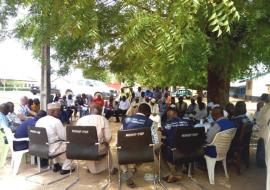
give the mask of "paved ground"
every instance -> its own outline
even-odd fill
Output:
[[[221,162],[217,164],[215,176],[216,185],[209,185],[207,172],[196,169],[193,176],[194,180],[190,180],[187,176],[183,174],[183,180],[176,184],[168,184],[164,183],[168,189],[177,190],[238,190],[242,189],[249,190],[265,190],[266,170],[257,168],[255,162],[255,146],[251,144],[251,164],[249,169],[242,168],[242,175],[237,176],[233,165],[228,165],[228,171],[230,176],[229,180],[225,178]],[[15,189],[17,188],[21,190],[40,190],[44,189],[49,190],[60,190],[65,188],[69,184],[71,180],[75,178],[75,174],[69,177],[64,180],[51,185],[45,186],[38,185],[25,181],[25,177],[37,171],[37,167],[23,161],[17,176],[12,176],[10,168],[10,156],[4,168],[0,168],[0,189]],[[81,179],[78,184],[77,184],[71,188],[80,190],[89,189],[100,189],[106,182],[106,172],[96,175],[92,175],[87,172],[83,161],[79,161]],[[139,187],[135,189],[141,190],[145,189],[147,190],[154,189],[151,183],[144,180],[144,174],[152,171],[151,164],[144,164],[139,168],[135,178],[135,182]],[[113,140],[111,146],[115,145],[116,132],[120,126],[111,119],[110,126],[113,132]],[[0,102],[3,102],[12,97],[12,101],[16,102],[22,94],[16,94],[15,97],[10,95],[4,95],[0,93]],[[45,180],[56,179],[60,175],[49,172],[36,179],[41,180]],[[112,183],[108,189],[117,189],[117,175],[112,176]],[[248,104],[249,110],[254,111],[254,104]],[[122,189],[129,189],[123,182]],[[115,152],[113,149],[113,156],[115,159]],[[161,189],[159,185],[157,189]]]

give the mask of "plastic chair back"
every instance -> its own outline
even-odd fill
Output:
[[[224,131],[217,133],[212,143],[210,144],[212,144],[216,147],[217,157],[216,159],[219,160],[223,160],[226,156],[233,138],[234,138],[235,134],[237,129],[235,128],[231,128],[233,129],[228,129]]]

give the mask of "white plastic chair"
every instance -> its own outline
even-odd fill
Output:
[[[4,167],[4,166],[6,162],[7,156],[8,154],[9,148],[8,144],[5,144],[4,137],[5,137],[4,132],[3,134],[1,130],[0,132],[0,149],[1,147],[0,152],[0,168]]]
[[[29,141],[29,138],[15,138],[13,133],[12,133],[11,129],[5,126],[3,127],[7,140],[8,140],[8,144],[12,154],[11,166],[13,175],[17,175],[21,162],[22,158],[23,155],[28,152],[28,149],[19,151],[14,151],[13,146],[13,141]]]
[[[215,158],[210,157],[206,155],[205,156],[207,167],[209,179],[210,184],[215,184],[214,177],[215,171],[215,167],[216,161],[222,161],[226,177],[229,178],[227,171],[226,161],[227,153],[230,147],[231,142],[235,135],[237,129],[235,128],[231,129],[230,129],[217,133],[212,143],[207,145],[208,146],[214,146],[216,147],[217,157]]]

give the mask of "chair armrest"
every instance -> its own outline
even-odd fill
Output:
[[[13,141],[19,142],[20,141],[29,141],[29,138],[14,138]]]
[[[154,147],[156,145],[154,144],[149,144],[150,147]]]
[[[69,144],[70,142],[63,140],[57,140],[57,141],[50,143],[45,143],[48,145],[54,144],[59,142],[63,142],[64,143]]]
[[[173,151],[176,151],[176,148],[166,145],[163,146],[166,146],[169,150]]]
[[[117,145],[111,147],[116,149],[117,149],[117,150],[122,148],[122,147],[116,144]]]

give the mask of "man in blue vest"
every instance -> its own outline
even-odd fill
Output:
[[[207,143],[211,143],[214,139],[217,133],[218,133],[225,130],[233,128],[236,128],[236,126],[233,122],[226,118],[224,118],[224,115],[223,108],[219,106],[215,106],[211,111],[212,118],[213,118],[215,122],[214,122],[213,126],[208,129],[206,136],[207,136],[206,139]],[[216,151],[215,146],[207,146],[205,149],[205,154],[211,157],[215,158],[217,155]]]
[[[42,110],[40,110],[35,117],[27,119],[26,121],[22,122],[22,124],[17,128],[16,128],[14,136],[16,138],[27,138],[28,136],[28,127],[31,126],[35,126],[36,122],[41,118],[46,116],[47,115],[46,111]],[[28,149],[28,141],[15,141],[13,144],[15,152],[16,151],[18,151]]]
[[[152,140],[153,143],[155,144],[159,143],[157,132],[154,127],[153,125],[153,121],[150,119],[149,118],[151,114],[151,109],[149,105],[145,103],[141,103],[138,108],[138,112],[134,115],[129,117],[126,117],[123,122],[122,128],[120,129],[125,130],[132,129],[143,128],[147,127],[151,128]],[[127,179],[127,186],[131,188],[135,188],[136,186],[134,182],[131,178],[136,171],[136,166],[135,164],[131,164],[129,165],[122,165],[121,168],[123,172],[124,177]],[[132,174],[131,173],[131,177],[128,172],[130,170]]]
[[[181,176],[177,175],[174,174],[169,164],[166,160],[170,159],[167,157],[170,155],[167,151],[169,150],[165,147],[173,147],[174,128],[179,127],[193,127],[190,122],[179,117],[178,116],[178,112],[176,108],[174,107],[169,107],[167,111],[167,119],[166,123],[162,126],[162,133],[165,138],[161,147],[162,152],[160,160],[161,167],[163,178],[167,183],[173,183],[179,181],[181,178]],[[158,148],[155,152],[157,156],[159,153],[159,149]]]

